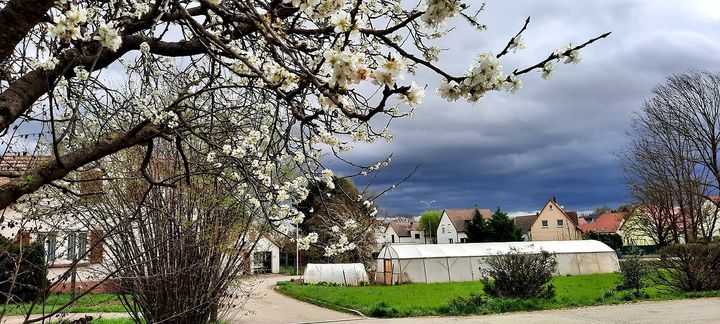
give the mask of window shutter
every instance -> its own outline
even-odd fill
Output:
[[[100,230],[91,230],[90,233],[90,244],[91,242],[90,259],[89,257],[91,263],[98,263],[102,262],[103,256],[103,242],[102,240],[103,236],[103,232]]]

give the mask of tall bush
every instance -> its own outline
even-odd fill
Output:
[[[526,298],[549,298],[554,296],[554,286],[550,283],[558,265],[555,255],[545,251],[529,254],[513,248],[508,254],[490,256],[486,260],[489,267],[481,270],[484,276],[482,280],[485,293],[493,297]]]
[[[0,236],[0,302],[5,303],[9,298],[11,302],[27,302],[36,300],[48,285],[46,264],[45,263],[45,252],[42,242],[35,242],[22,246],[4,237]]]
[[[622,289],[633,289],[636,296],[640,296],[641,292],[641,289],[645,287],[645,277],[650,273],[650,268],[647,263],[641,260],[638,255],[631,255],[620,263],[621,267],[621,275],[622,273],[621,282],[619,288]]]
[[[656,281],[661,284],[683,291],[697,291],[720,290],[720,244],[716,243],[704,244],[679,244],[666,247],[660,251],[659,271],[656,277]]]

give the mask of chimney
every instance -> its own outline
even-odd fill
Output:
[[[557,203],[556,197],[554,196],[553,195],[552,200],[554,203]]]

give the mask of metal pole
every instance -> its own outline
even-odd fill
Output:
[[[296,275],[299,275],[299,244],[298,240],[299,236],[299,224],[296,224]]]

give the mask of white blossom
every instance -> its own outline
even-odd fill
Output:
[[[73,72],[74,72],[76,77],[80,80],[84,80],[88,79],[89,75],[89,71],[85,70],[83,66],[75,66],[77,67],[73,68]]]
[[[98,29],[98,34],[92,38],[95,40],[98,40],[104,46],[112,51],[116,51],[120,46],[122,42],[122,39],[119,35],[117,29],[109,25],[102,23]]]
[[[555,66],[553,62],[549,61],[543,65],[543,66],[541,70],[542,74],[542,78],[547,80],[548,79],[551,77],[555,70]]]
[[[424,96],[424,91],[425,93],[424,87],[419,86],[413,81],[410,86],[409,90],[402,94],[402,96],[409,106],[415,107],[422,103]]]

